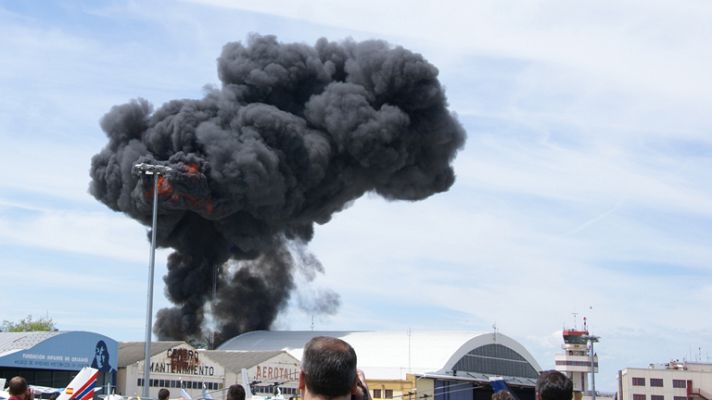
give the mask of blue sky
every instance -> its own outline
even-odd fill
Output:
[[[245,40],[249,33],[276,34],[281,41],[313,43],[322,36],[331,40],[380,38],[418,52],[438,67],[451,105],[468,132],[468,142],[455,161],[457,181],[450,191],[416,203],[390,202],[369,194],[318,228],[310,246],[326,270],[301,296],[329,287],[342,295],[339,314],[315,319],[316,329],[449,329],[487,331],[493,326],[527,346],[544,368],[553,368],[553,355],[559,351],[561,328],[574,326],[574,313],[588,316],[593,333],[601,336],[599,388],[615,391],[616,370],[683,358],[707,360],[712,348],[712,149],[710,110],[712,99],[711,7],[707,2],[549,1],[390,1],[335,2],[326,0],[278,2],[210,1],[146,1],[44,2],[0,1],[0,140],[5,166],[0,169],[0,263],[4,282],[0,319],[17,320],[28,315],[53,317],[61,329],[97,331],[123,341],[143,339],[148,247],[144,226],[111,211],[87,194],[90,158],[107,143],[97,121],[113,106],[141,96],[157,106],[173,98],[200,98],[204,85],[217,85],[216,60],[225,42]],[[275,324],[282,329],[310,329],[312,318],[292,305]],[[163,295],[166,249],[157,255],[155,310],[168,304]]]

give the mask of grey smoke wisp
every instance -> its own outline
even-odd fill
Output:
[[[314,224],[322,224],[366,192],[374,192],[390,200],[420,200],[449,189],[455,178],[451,162],[464,143],[466,133],[450,111],[436,69],[420,55],[382,41],[334,42],[322,38],[314,45],[278,42],[275,37],[253,35],[244,43],[227,43],[217,61],[221,88],[208,88],[203,99],[172,100],[156,110],[143,98],[113,107],[100,121],[109,141],[105,148],[92,158],[90,193],[113,210],[124,213],[150,227],[151,220],[152,180],[132,174],[132,165],[141,162],[169,165],[174,171],[159,181],[158,245],[174,249],[167,262],[166,294],[176,307],[160,310],[153,330],[161,339],[200,340],[206,338],[205,313],[211,311],[219,342],[245,331],[269,328],[296,289],[294,273],[302,273],[311,279],[323,270],[321,264],[304,248],[313,236]],[[316,312],[334,313],[340,298],[328,291],[307,307]],[[241,264],[233,274],[220,267],[228,261]],[[212,308],[213,278],[217,271],[217,297]]]

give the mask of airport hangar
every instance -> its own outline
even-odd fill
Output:
[[[297,395],[298,389],[299,360],[284,351],[257,351],[243,352],[197,349],[183,341],[152,342],[150,352],[150,362],[149,397],[156,398],[160,388],[168,388],[171,398],[176,398],[182,395],[182,389],[193,399],[203,398],[203,387],[214,399],[224,399],[225,389],[235,383],[243,384],[241,373],[242,369],[246,370],[256,394],[272,394],[278,386],[286,399]],[[118,376],[117,393],[126,396],[137,396],[142,393],[145,350],[143,342],[121,342],[119,346]]]
[[[502,376],[520,400],[534,400],[536,380],[541,370],[540,366],[528,351],[514,339],[498,332],[484,333],[445,331],[252,331],[233,338],[222,344],[217,350],[242,352],[285,351],[301,361],[304,346],[313,336],[330,336],[337,337],[351,344],[357,353],[359,368],[364,371],[373,399],[428,400],[489,400],[492,392],[489,382],[489,377]]]
[[[109,382],[115,383],[118,357],[117,352],[118,345],[116,341],[106,336],[91,332],[77,331],[48,331],[46,332],[0,332],[0,379],[8,380],[15,376],[24,376],[31,385],[61,388],[65,387],[77,373],[84,367],[90,366],[100,370],[96,386],[102,386]]]

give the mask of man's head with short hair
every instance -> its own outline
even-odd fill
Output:
[[[357,381],[357,358],[354,349],[347,343],[342,340],[331,337],[319,336],[311,339],[305,346],[302,361],[302,372],[300,378],[308,393],[329,399],[349,395],[355,388]]]
[[[245,390],[243,386],[239,384],[234,384],[229,387],[226,400],[245,400],[246,394],[245,395]]]
[[[511,392],[507,390],[500,390],[500,391],[493,393],[491,397],[491,400],[515,400],[515,398]]]
[[[166,400],[169,398],[170,394],[169,390],[164,388],[163,388],[159,390],[158,395],[158,399],[161,400]]]
[[[24,396],[28,391],[28,386],[27,381],[22,376],[17,376],[10,379],[8,387],[8,393],[12,396]]]
[[[573,384],[571,380],[561,372],[552,370],[542,372],[537,380],[536,387],[536,394],[537,400],[571,400],[573,395]]]

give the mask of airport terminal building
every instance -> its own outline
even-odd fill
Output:
[[[75,331],[50,331],[46,332],[0,332],[0,379],[9,379],[15,376],[23,376],[33,385],[60,388],[65,387],[81,368],[89,366],[99,369],[100,373],[97,382],[97,386],[102,386],[109,382],[115,382],[116,376],[118,355],[117,350],[118,346],[116,341],[106,336],[91,332]]]
[[[314,336],[330,336],[337,337],[351,344],[357,353],[359,366],[365,373],[373,399],[392,399],[477,400],[489,400],[492,391],[488,383],[490,377],[503,376],[520,400],[534,400],[535,383],[541,369],[538,363],[524,347],[513,339],[500,333],[482,333],[443,331],[360,331],[252,331],[231,339],[220,346],[218,350],[246,352],[285,351],[297,359],[301,360],[304,344]]]

